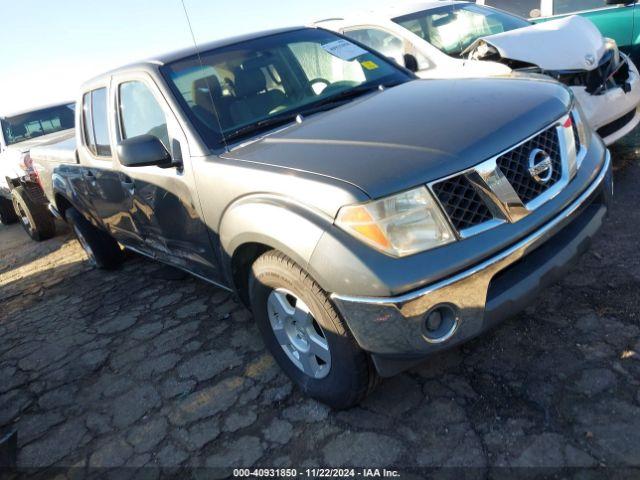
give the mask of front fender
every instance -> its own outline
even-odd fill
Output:
[[[219,227],[220,244],[224,254],[227,272],[231,270],[231,260],[235,252],[245,244],[258,243],[278,250],[288,256],[302,267],[306,269],[317,244],[325,231],[331,226],[333,219],[321,212],[302,205],[287,198],[274,195],[254,195],[238,200],[227,209],[223,215]]]

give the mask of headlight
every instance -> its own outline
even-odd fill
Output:
[[[620,61],[620,54],[619,49],[615,40],[610,38],[604,38],[605,48],[606,50],[610,50],[613,51],[614,57],[614,64],[617,65]]]
[[[421,187],[397,195],[359,205],[347,206],[340,209],[336,219],[336,225],[362,241],[383,252],[398,257],[402,257],[447,244],[454,241],[454,236],[443,214],[426,187]]]

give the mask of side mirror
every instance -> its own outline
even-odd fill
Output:
[[[160,140],[155,136],[147,134],[123,140],[117,146],[117,151],[118,157],[122,165],[130,167],[155,166],[163,168],[167,168],[172,166],[172,159],[170,154]]]
[[[419,69],[419,67],[418,62],[415,56],[410,54],[405,54],[403,58],[404,58],[404,63],[406,68],[411,71],[416,73]]]

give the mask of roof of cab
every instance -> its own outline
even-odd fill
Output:
[[[145,69],[154,68],[185,58],[190,57],[199,53],[240,43],[274,35],[313,27],[297,26],[256,32],[227,38],[205,43],[190,47],[164,54],[158,55],[148,59],[123,66],[103,73],[85,82],[82,87],[84,89],[86,87],[96,83],[105,78],[121,72],[139,69]]]

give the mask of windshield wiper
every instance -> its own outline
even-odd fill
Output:
[[[252,124],[242,127],[224,135],[225,140],[232,140],[260,131],[266,130],[272,127],[286,124],[295,121],[298,116],[298,113],[289,113],[265,119]]]
[[[329,104],[337,103],[364,95],[365,94],[379,89],[379,85],[377,84],[375,85],[364,85],[352,88],[344,91],[315,103],[314,107],[315,106],[321,106]]]
[[[390,82],[386,84],[380,84],[356,87],[319,101],[313,104],[308,108],[300,112],[305,116],[332,108],[335,105],[377,90],[394,87],[405,82],[399,81],[395,82]]]

